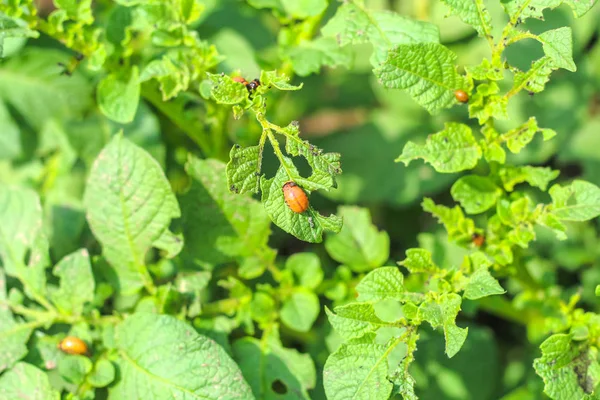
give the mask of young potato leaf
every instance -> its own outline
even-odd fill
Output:
[[[60,376],[70,383],[80,386],[84,382],[85,378],[91,371],[93,367],[92,361],[88,357],[81,355],[71,355],[73,356],[63,358],[59,360],[58,369]]]
[[[287,393],[294,393],[294,398],[310,400],[307,389],[312,389],[316,383],[316,372],[314,364],[309,354],[301,354],[297,350],[284,348],[278,338],[273,338],[271,334],[267,340],[258,340],[249,336],[238,340],[233,344],[233,354],[246,380],[251,387],[255,398],[260,399],[278,398],[282,395],[274,390],[276,382],[283,384]]]
[[[59,288],[52,292],[50,297],[58,310],[66,314],[77,316],[81,315],[86,302],[92,302],[94,298],[95,283],[91,268],[88,250],[82,249],[63,258],[54,268],[53,273],[60,278],[60,284]]]
[[[218,160],[203,160],[191,157],[186,164],[186,170],[192,180],[191,188],[180,199],[183,217],[181,222],[185,239],[191,245],[184,247],[183,256],[188,262],[210,269],[222,263],[238,260],[242,266],[246,265],[245,278],[250,279],[262,274],[269,263],[273,263],[274,253],[267,245],[271,231],[269,218],[262,204],[246,195],[238,195],[229,191],[226,180],[226,166]],[[258,268],[250,268],[251,264]],[[205,229],[208,225],[212,229]]]
[[[502,5],[513,23],[519,20],[523,21],[528,18],[534,18],[543,20],[544,16],[542,12],[546,9],[553,9],[564,3],[569,5],[573,10],[575,17],[581,17],[593,7],[597,0],[587,0],[583,1],[579,0],[506,0],[502,1]]]
[[[352,206],[343,206],[339,208],[339,213],[345,221],[340,233],[328,234],[325,241],[325,247],[330,256],[335,260],[349,267],[356,272],[368,271],[381,266],[389,259],[389,235],[384,231],[378,231],[376,226],[372,224],[370,214],[368,210]]]
[[[58,400],[61,398],[60,393],[53,388],[50,383],[47,374],[43,371],[30,364],[20,362],[0,377],[0,398],[6,399],[17,400],[21,399],[26,400]]]
[[[510,151],[515,154],[519,153],[524,147],[532,141],[536,133],[542,133],[544,141],[546,141],[552,138],[556,135],[556,132],[550,129],[539,128],[535,117],[531,117],[529,120],[520,126],[505,133],[500,136],[500,140],[505,142]]]
[[[430,198],[425,198],[422,204],[423,210],[432,214],[443,224],[448,234],[450,240],[461,240],[470,239],[473,233],[475,233],[475,225],[473,220],[465,217],[462,209],[458,206],[451,208],[446,207],[442,205],[436,205]]]
[[[296,213],[289,208],[285,202],[284,195],[282,188],[285,183],[290,180],[290,174],[293,176],[299,176],[298,172],[288,158],[289,163],[282,165],[274,178],[267,179],[263,176],[261,179],[261,184],[262,200],[267,213],[274,223],[285,231],[293,235],[302,240],[314,243],[318,243],[322,241],[323,230],[329,230],[335,232],[339,232],[342,227],[342,219],[336,215],[332,215],[325,217],[320,214],[309,205],[308,209],[302,213]]]
[[[208,76],[212,83],[211,94],[217,103],[231,105],[239,104],[248,99],[249,92],[242,83],[234,81],[230,76],[222,74],[215,74],[207,73]]]
[[[424,145],[419,145],[409,141],[405,146],[402,153],[395,161],[402,162],[408,166],[410,162],[418,158],[422,158],[426,162],[432,165],[438,172],[447,173],[459,172],[465,170],[474,168],[478,161],[482,155],[482,149],[477,143],[472,133],[471,128],[464,124],[451,122],[446,124],[444,130],[435,134],[429,135]]]
[[[572,72],[576,72],[576,66],[573,60],[572,37],[572,32],[570,27],[562,27],[557,29],[547,31],[538,36],[539,40],[542,42],[544,54],[551,58],[555,67],[558,68],[562,68]]]
[[[299,332],[308,332],[318,316],[320,311],[320,305],[318,296],[310,290],[302,287],[293,288],[291,295],[284,301],[280,311],[281,321],[287,326]]]
[[[484,125],[490,118],[501,119],[507,119],[508,115],[507,111],[508,99],[507,97],[498,95],[500,88],[496,82],[492,82],[488,83],[483,83],[478,85],[475,93],[474,93],[469,101],[469,105],[468,107],[470,116],[478,119],[479,125]],[[493,158],[500,158],[504,162],[502,153],[498,154],[499,150],[492,147],[495,154]],[[485,133],[486,130],[491,130],[486,126],[481,130]]]
[[[446,344],[446,353],[450,359],[459,351],[467,337],[468,328],[460,328],[456,325],[455,320],[460,308],[462,300],[458,294],[454,293],[445,294],[434,300],[429,300],[421,304],[418,311],[419,318],[429,322],[433,328],[443,327]]]
[[[496,279],[492,276],[487,268],[483,267],[477,269],[470,277],[464,292],[464,297],[468,299],[473,300],[492,295],[505,293],[505,290],[500,285]]]
[[[432,258],[432,254],[428,250],[419,248],[412,249],[408,249],[406,252],[407,259],[397,263],[407,268],[410,272],[414,274],[419,273],[434,274],[440,270],[438,266],[434,262]]]
[[[390,325],[377,317],[372,303],[349,303],[335,308],[335,313],[331,312],[326,306],[325,310],[331,325],[345,340],[359,338],[370,332],[374,332],[381,327]]]
[[[346,44],[371,43],[375,49],[370,60],[373,67],[377,67],[384,61],[389,50],[401,44],[426,43],[439,43],[439,31],[436,25],[427,22],[412,20],[390,11],[377,11],[367,10],[362,3],[354,2],[348,2],[340,6],[335,14],[322,29],[323,35],[336,38],[340,46],[345,46]]]
[[[113,121],[121,123],[128,123],[133,121],[138,107],[141,88],[139,77],[139,72],[137,66],[133,66],[127,73],[113,73],[104,78],[99,84],[97,90],[97,99],[98,105],[103,114]]]
[[[32,331],[32,328],[25,324],[19,324],[14,318],[7,305],[3,304],[8,301],[6,290],[6,278],[2,269],[0,269],[0,361],[0,373],[7,369],[11,368],[15,363],[26,355],[28,350],[26,346]],[[2,388],[0,384],[0,395]]]
[[[572,334],[554,334],[544,341],[540,347],[543,356],[534,360],[534,366],[536,373],[544,380],[544,392],[553,399],[574,399],[591,400],[597,397],[594,393],[600,381],[600,364],[598,360],[598,351],[585,342],[581,343],[573,340]]]
[[[268,87],[272,86],[282,91],[293,91],[300,90],[303,86],[303,84],[297,85],[293,85],[289,84],[290,78],[284,75],[280,74],[276,71],[262,71],[260,79],[261,83],[261,86]]]
[[[500,169],[499,174],[505,190],[510,192],[514,190],[514,186],[525,181],[532,186],[540,188],[542,191],[546,191],[547,187],[551,181],[557,178],[560,172],[547,167],[540,167],[526,166],[520,167],[504,166]]]
[[[388,298],[403,299],[405,290],[403,286],[403,276],[397,267],[381,267],[370,272],[357,284],[356,289],[358,296],[357,300],[361,302],[382,300]]]
[[[576,180],[567,186],[555,185],[548,191],[552,199],[552,204],[548,207],[553,215],[560,220],[567,221],[586,221],[600,216],[600,188],[593,184],[582,180]]]
[[[105,359],[101,359],[96,362],[90,374],[86,377],[86,381],[94,387],[98,388],[107,386],[114,381],[115,377],[115,368],[111,361]]]
[[[320,37],[311,41],[302,41],[299,45],[284,51],[285,56],[290,58],[295,73],[300,76],[304,77],[320,71],[321,67],[326,66],[333,68],[340,66],[345,67],[349,66],[352,61],[352,55],[349,47],[340,47],[334,38],[330,37]]]
[[[109,398],[135,400],[147,400],[148,392],[157,398],[178,397],[182,398],[229,399],[254,399],[251,390],[238,367],[222,348],[210,339],[197,333],[192,327],[172,316],[146,313],[136,313],[129,317],[116,330],[117,361],[121,377],[109,389]]]
[[[395,346],[387,346],[376,344],[343,344],[340,348],[328,357],[323,372],[324,385],[327,399],[334,400],[345,400],[349,399],[360,400],[383,399],[389,398],[393,385],[387,378],[388,374],[388,356]]]
[[[432,113],[448,107],[456,103],[454,91],[458,89],[463,89],[467,87],[466,79],[457,72],[455,64],[456,55],[443,45],[436,43],[425,43],[421,44],[406,44],[400,45],[389,51],[384,63],[375,70],[375,74],[384,87],[389,88],[406,90],[417,103]]]
[[[443,3],[450,8],[451,13],[458,16],[461,20],[470,25],[478,32],[479,36],[486,38],[490,38],[492,29],[492,20],[483,0],[442,0]]]
[[[300,139],[299,135],[298,122],[293,122],[284,129],[286,133],[286,152],[293,156],[303,156],[309,164],[312,170],[312,174],[306,179],[299,177],[297,179],[297,183],[302,184],[311,190],[316,190],[320,189],[329,191],[332,188],[337,188],[335,176],[341,174],[340,153],[323,153],[322,150],[305,140]]]
[[[104,256],[117,272],[119,289],[124,293],[133,293],[149,282],[150,277],[144,264],[145,253],[152,247],[164,242],[164,236],[172,219],[180,216],[179,206],[160,165],[144,150],[118,134],[106,146],[98,156],[92,168],[85,191],[84,202],[87,212],[87,219],[94,234],[102,245]]]
[[[260,178],[261,174],[262,150],[260,146],[252,146],[244,148],[238,145],[234,145],[231,150],[229,155],[230,159],[226,168],[227,184],[231,192],[243,194],[248,192],[257,193],[259,189]]]
[[[319,258],[316,253],[307,252],[302,253],[296,253],[286,259],[285,268],[293,273],[296,279],[298,285],[310,289],[315,289],[323,281],[323,272]]]
[[[515,70],[514,83],[509,93],[513,94],[522,90],[526,90],[531,93],[538,93],[545,89],[545,85],[549,79],[550,74],[556,69],[553,59],[548,56],[545,56],[533,62],[529,70],[524,72],[523,71]]]
[[[462,177],[454,183],[451,189],[451,194],[455,201],[459,202],[467,214],[478,214],[486,211],[495,206],[498,199],[503,193],[502,189],[497,186],[491,178],[474,175],[470,175]]]

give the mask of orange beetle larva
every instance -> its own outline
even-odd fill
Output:
[[[75,355],[84,355],[88,353],[88,348],[85,342],[77,337],[71,336],[67,336],[58,344],[58,348],[65,353]]]
[[[232,79],[233,81],[247,85],[248,83],[243,77],[239,76],[234,76]]]
[[[466,103],[468,102],[469,98],[468,94],[464,91],[459,89],[454,92],[455,96],[455,97],[459,102]]]
[[[291,210],[296,213],[302,213],[308,209],[309,203],[306,193],[295,183],[293,181],[285,182],[282,188],[284,194],[284,198],[286,203]]]
[[[475,246],[480,247],[482,247],[485,242],[485,236],[482,235],[477,233],[474,233],[472,236],[472,242]]]

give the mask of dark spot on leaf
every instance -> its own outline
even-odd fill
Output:
[[[238,144],[236,144],[233,146],[237,149],[240,149],[242,147]]]
[[[286,394],[288,390],[287,391],[287,386],[280,380],[278,379],[274,381],[273,382],[271,386],[271,387],[274,392],[280,394]]]

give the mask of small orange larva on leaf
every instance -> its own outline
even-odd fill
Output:
[[[472,242],[475,246],[480,247],[481,247],[484,245],[485,241],[485,236],[481,235],[483,234],[474,233],[472,236]]]
[[[291,210],[296,213],[302,213],[307,210],[309,205],[309,201],[306,194],[294,181],[288,181],[284,183],[282,189],[284,194],[284,198],[286,203]]]
[[[243,77],[239,76],[235,76],[231,79],[234,81],[246,85],[249,83]]]
[[[459,89],[454,92],[454,93],[457,100],[462,103],[466,103],[469,101],[469,97],[467,93],[464,91]]]
[[[76,337],[72,336],[67,336],[58,344],[58,348],[65,353],[75,355],[84,355],[88,354],[88,347],[86,343],[82,340]]]

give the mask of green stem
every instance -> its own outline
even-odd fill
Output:
[[[494,296],[490,296],[477,300],[480,308],[489,313],[510,321],[523,325],[527,325],[532,319],[528,313],[516,309],[511,302],[504,297],[499,295]]]
[[[211,146],[207,138],[202,133],[204,132],[204,128],[198,120],[185,118],[185,117],[181,112],[181,107],[178,106],[176,101],[170,102],[163,101],[162,96],[158,90],[157,90],[149,84],[142,85],[141,95],[170,120],[196,143],[204,155],[212,155],[213,153]]]

